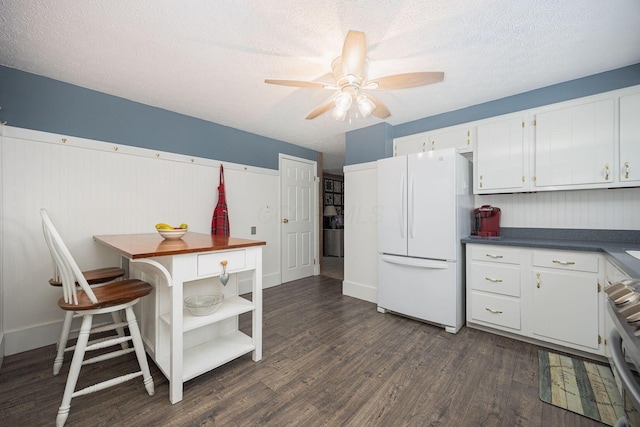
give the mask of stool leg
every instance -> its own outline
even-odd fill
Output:
[[[122,321],[121,311],[113,311],[115,312],[111,312],[112,319],[115,325]],[[124,337],[125,335],[124,328],[119,327],[121,328],[116,328],[117,335],[120,337]],[[120,344],[122,349],[127,349],[128,347],[128,342],[126,341]]]
[[[84,357],[85,350],[89,338],[92,322],[93,315],[89,314],[85,314],[83,319],[72,360],[63,396],[62,402],[57,415],[56,422],[56,427],[62,427],[65,423],[69,415],[71,399],[76,386]]]
[[[143,382],[149,395],[154,395],[154,385],[146,357],[146,354],[137,323],[137,321],[131,305],[125,309],[127,320],[135,351],[143,376]]]
[[[67,344],[70,331],[71,325],[73,318],[73,311],[65,311],[65,316],[61,333],[60,337],[58,341],[56,357],[54,361],[53,372],[53,376],[58,375],[61,369],[64,359],[64,354]]]

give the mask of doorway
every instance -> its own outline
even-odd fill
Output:
[[[313,275],[317,264],[317,212],[316,208],[318,195],[316,176],[317,164],[313,161],[288,156],[280,155],[281,199],[281,265],[282,283],[289,282]]]

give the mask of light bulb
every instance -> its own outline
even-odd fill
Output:
[[[335,97],[334,102],[336,106],[336,108],[342,110],[346,111],[347,110],[351,107],[352,101],[352,97],[349,93],[341,92],[340,94]]]
[[[338,106],[334,107],[331,113],[332,117],[337,120],[341,121],[345,120],[348,109],[344,109],[338,108]]]
[[[368,117],[373,111],[376,107],[374,103],[368,98],[365,96],[359,95],[357,101],[358,108],[360,112],[364,118]]]

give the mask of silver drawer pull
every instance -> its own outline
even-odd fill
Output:
[[[490,312],[496,314],[502,314],[503,312],[499,310],[493,309],[486,307],[485,309]]]
[[[575,263],[576,262],[570,261],[564,261],[556,260],[552,260],[553,263],[555,263],[563,265],[574,265]]]
[[[489,277],[485,277],[485,280],[496,283],[499,283],[503,281],[502,279],[494,279]]]
[[[487,253],[486,256],[492,258],[496,259],[500,259],[504,257],[500,255],[495,255]]]

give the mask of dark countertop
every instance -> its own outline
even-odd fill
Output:
[[[553,229],[531,228],[501,228],[501,237],[483,237],[471,236],[461,239],[461,243],[514,246],[549,249],[580,251],[602,252],[608,255],[626,272],[634,278],[640,279],[640,260],[627,254],[624,250],[640,250],[640,231],[632,230],[600,230],[578,229]]]

